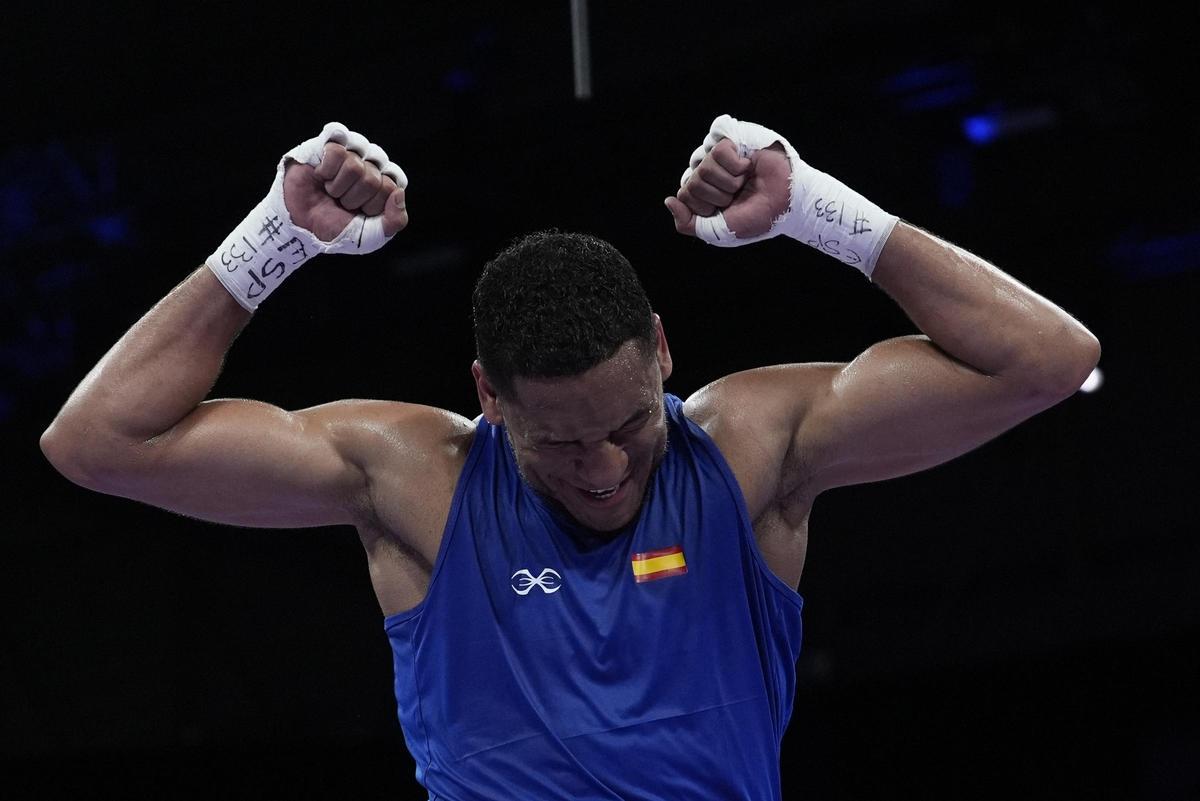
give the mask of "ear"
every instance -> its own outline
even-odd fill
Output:
[[[479,361],[475,360],[472,365],[471,371],[474,379],[483,415],[491,425],[500,425],[503,421],[503,415],[498,395],[495,389],[488,380]]]
[[[673,363],[661,318],[658,314],[652,313],[657,337],[656,356],[660,369],[662,381],[666,381],[672,373]]]

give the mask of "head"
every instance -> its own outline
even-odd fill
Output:
[[[671,359],[662,327],[628,261],[613,246],[589,235],[541,232],[521,238],[486,265],[474,292],[473,305],[478,359],[472,368],[484,416],[493,424],[504,424],[524,481],[586,527],[601,532],[622,528],[636,516],[655,468],[665,452],[667,438],[662,383],[671,372]]]

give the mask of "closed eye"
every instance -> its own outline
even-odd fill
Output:
[[[653,413],[653,409],[644,409],[637,412],[622,426],[621,430],[635,430],[644,426],[652,419]]]

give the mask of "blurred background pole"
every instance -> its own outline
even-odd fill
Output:
[[[581,100],[590,99],[592,94],[591,85],[591,67],[588,26],[587,0],[570,0],[574,71],[574,89],[576,98]]]

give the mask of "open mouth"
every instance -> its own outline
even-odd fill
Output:
[[[625,493],[625,489],[629,482],[628,476],[619,483],[610,487],[598,489],[583,489],[577,488],[580,493],[584,498],[593,503],[601,504],[616,503]]]

